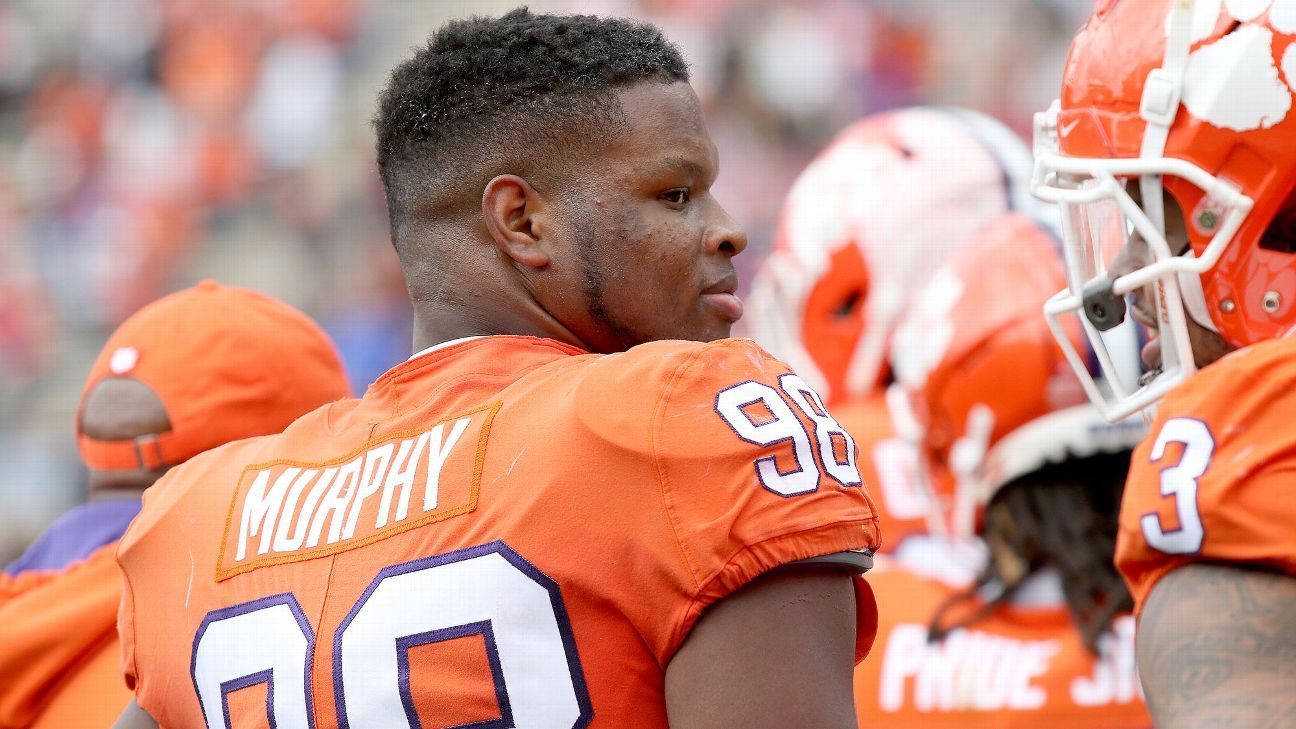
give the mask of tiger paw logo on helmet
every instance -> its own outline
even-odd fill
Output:
[[[1191,36],[1194,44],[1214,35],[1222,14],[1234,24],[1225,35],[1192,51],[1186,67],[1182,102],[1191,114],[1218,127],[1239,131],[1268,128],[1284,120],[1292,109],[1292,94],[1296,87],[1296,43],[1275,48],[1276,34],[1296,34],[1296,0],[1197,0],[1192,17]],[[1268,26],[1254,23],[1267,15]]]
[[[1093,16],[1072,42],[1058,103],[1036,118],[1036,166],[1031,191],[1060,207],[1068,250],[1068,286],[1049,301],[1045,311],[1058,334],[1064,317],[1080,318],[1104,380],[1098,383],[1083,352],[1058,338],[1088,395],[1112,421],[1151,405],[1197,369],[1191,334],[1200,327],[1236,348],[1296,332],[1296,102],[1296,0],[1110,0],[1098,3]],[[1109,347],[1103,332],[1128,317],[1121,303],[1125,297],[1153,287],[1160,361],[1147,376],[1136,376],[1138,356]]]

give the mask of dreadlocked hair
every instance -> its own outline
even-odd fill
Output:
[[[1129,464],[1129,451],[1053,463],[1004,485],[987,505],[982,533],[990,553],[987,564],[969,589],[954,595],[939,606],[929,626],[929,639],[939,641],[952,631],[979,622],[1007,602],[1030,577],[1046,567],[1059,571],[1068,608],[1087,648],[1096,654],[1099,636],[1108,631],[1115,616],[1133,609],[1133,601],[1113,562],[1120,501]],[[988,591],[993,597],[981,601]]]

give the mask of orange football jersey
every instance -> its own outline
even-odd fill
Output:
[[[1161,402],[1148,436],[1133,453],[1122,504],[1116,561],[1140,609],[1158,580],[1173,569],[1194,561],[1240,563],[1296,575],[1296,504],[1289,491],[1296,466],[1296,432],[1291,428],[1291,408],[1296,402],[1296,340],[1280,339],[1259,343],[1232,353],[1205,368],[1170,392]]]
[[[609,356],[590,355],[552,340],[497,336],[456,343],[421,354],[388,372],[361,399],[342,401],[308,414],[280,434],[232,444],[195,457],[146,493],[144,508],[117,553],[128,583],[120,612],[124,670],[140,705],[166,727],[297,726],[481,726],[666,727],[663,671],[703,610],[767,570],[798,559],[876,548],[878,519],[856,469],[854,443],[803,381],[749,341],[658,342]],[[868,586],[858,579],[861,648],[871,643],[875,612]]]
[[[111,726],[132,697],[119,672],[120,649],[116,631],[117,608],[121,592],[121,576],[113,555],[115,541],[64,570],[27,572],[14,577],[0,574],[0,726],[4,728],[64,729]]]
[[[935,643],[928,642],[928,626],[941,603],[963,589],[897,569],[877,569],[869,577],[877,596],[880,620],[877,639],[870,659],[855,669],[855,699],[860,726],[894,729],[960,729],[971,727],[1014,729],[1142,729],[1152,726],[1141,697],[1135,665],[1132,615],[1117,618],[1113,632],[1101,637],[1099,658],[1087,652],[1064,604],[1035,607],[1007,606]]]
[[[884,392],[879,391],[867,398],[833,406],[833,415],[855,439],[859,452],[859,465],[864,482],[868,485],[879,515],[883,539],[879,552],[889,554],[897,551],[908,537],[927,533],[930,514],[929,498],[923,489],[916,469],[918,454],[914,446],[899,436],[893,427]]]

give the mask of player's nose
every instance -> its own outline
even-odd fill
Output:
[[[741,225],[732,219],[722,206],[717,203],[714,207],[714,219],[708,230],[708,234],[706,239],[707,253],[712,254],[721,254],[733,257],[743,252],[749,243],[746,232]]]

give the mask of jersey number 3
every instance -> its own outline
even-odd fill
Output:
[[[816,461],[816,451],[823,471],[843,486],[859,486],[863,483],[856,464],[856,446],[852,437],[827,411],[820,396],[800,376],[788,373],[778,378],[784,397],[771,386],[755,381],[743,382],[720,391],[716,398],[715,409],[739,438],[752,444],[769,447],[784,442],[791,442],[796,466],[780,471],[773,456],[758,458],[755,462],[756,476],[766,489],[786,498],[817,491],[822,472]],[[813,435],[796,415],[788,401],[804,414],[814,427]]]
[[[1204,529],[1197,502],[1198,480],[1206,471],[1216,445],[1205,423],[1191,418],[1172,418],[1164,424],[1154,444],[1150,457],[1153,463],[1163,459],[1168,444],[1177,443],[1183,446],[1181,457],[1176,465],[1163,469],[1160,474],[1160,496],[1174,499],[1178,528],[1166,531],[1158,514],[1150,513],[1141,516],[1140,524],[1146,542],[1155,549],[1168,554],[1191,554],[1200,551],[1204,536]]]
[[[335,631],[332,648],[333,687],[339,727],[420,727],[410,683],[409,650],[422,645],[480,634],[485,645],[500,718],[481,726],[569,729],[588,726],[593,714],[573,635],[557,584],[500,541],[382,569]],[[196,633],[190,671],[208,728],[229,727],[228,696],[232,691],[261,683],[267,683],[267,713],[272,727],[315,727],[311,689],[315,636],[294,594],[286,593],[209,613]]]

